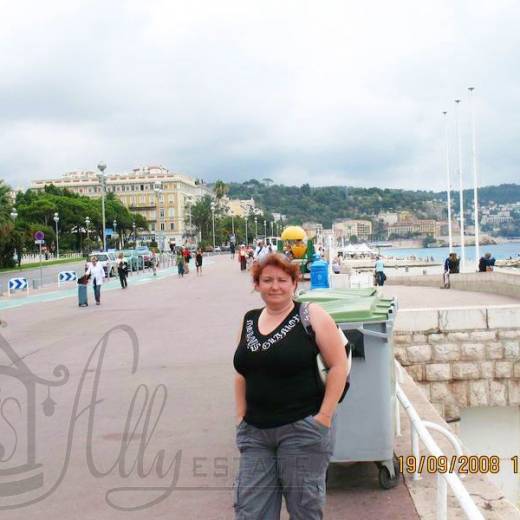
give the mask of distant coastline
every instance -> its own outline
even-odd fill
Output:
[[[383,242],[389,245],[384,248],[407,249],[424,249],[422,240],[410,239],[405,239],[401,240],[387,240]],[[492,247],[495,245],[520,243],[520,238],[509,239],[502,237],[493,237],[494,243],[487,242],[487,243],[480,242],[480,247]],[[473,237],[466,237],[465,246],[474,246],[475,242]],[[454,240],[453,245],[460,248],[460,244],[458,240]],[[435,249],[439,247],[447,247],[445,246],[434,246],[430,249]]]

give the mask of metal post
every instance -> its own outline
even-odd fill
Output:
[[[436,508],[436,520],[447,520],[448,516],[447,515],[448,506],[447,501],[447,496],[448,488],[447,483],[444,477],[441,473],[437,473],[437,488],[436,495],[437,493]]]
[[[103,251],[106,251],[106,233],[105,228],[106,230],[105,219],[105,183],[104,170],[106,169],[106,165],[103,161],[98,164],[98,168],[101,173],[99,177],[101,186],[102,204],[102,231],[103,235],[102,239]]]
[[[474,215],[475,237],[475,258],[477,269],[480,257],[479,232],[479,218],[478,195],[478,179],[477,156],[476,131],[476,124],[474,100],[473,95],[474,87],[468,88],[469,92],[471,111],[472,133],[472,159],[473,167],[474,201]]]
[[[245,220],[245,244],[247,247],[248,243],[248,217],[246,213]]]
[[[465,260],[465,247],[464,224],[464,216],[463,193],[462,159],[462,152],[461,137],[459,129],[459,106],[461,99],[455,100],[456,106],[456,130],[458,153],[458,163],[459,185],[459,193],[460,215],[460,227],[461,249],[461,263],[460,272],[464,272]]]
[[[419,480],[422,478],[418,470],[418,462],[420,459],[419,436],[417,431],[413,424],[411,424],[411,447],[412,455],[417,462],[416,466],[416,470],[413,474],[413,480]]]
[[[42,245],[40,240],[39,247],[39,262],[40,280],[40,290],[43,286],[43,279],[42,260]]]
[[[449,141],[448,122],[447,113],[445,110],[443,113],[445,117],[445,134],[446,160],[447,182],[447,200],[448,222],[449,251],[451,254],[453,251],[452,224],[452,219],[451,212],[452,208],[451,201],[451,184],[450,171],[449,148]]]
[[[53,219],[54,219],[56,227],[56,258],[59,259],[59,235],[58,228],[59,216],[58,212],[55,212],[54,215]]]
[[[233,236],[235,234],[234,223],[234,216],[232,212],[231,216],[232,232]]]

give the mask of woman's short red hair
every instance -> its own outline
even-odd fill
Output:
[[[266,256],[260,261],[256,261],[251,268],[251,275],[256,286],[259,282],[260,277],[265,267],[272,266],[281,269],[289,275],[294,282],[298,281],[300,276],[300,268],[298,264],[293,263],[284,255],[280,253],[271,253]]]

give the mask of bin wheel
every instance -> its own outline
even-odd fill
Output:
[[[399,476],[400,476],[398,463],[394,459],[394,470],[395,476],[392,480],[388,468],[383,465],[379,466],[378,476],[378,480],[379,484],[382,489],[391,489],[397,486],[399,482]]]

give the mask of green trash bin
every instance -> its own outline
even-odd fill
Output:
[[[329,313],[348,338],[352,352],[352,364],[350,376],[350,388],[343,402],[338,405],[336,416],[336,443],[331,462],[351,462],[372,461],[376,463],[379,469],[378,479],[381,487],[387,489],[396,486],[399,480],[398,468],[394,454],[395,434],[396,436],[395,413],[397,401],[392,333],[397,307],[397,300],[380,298],[371,288],[352,290],[321,290],[307,291],[298,295],[297,300],[317,303]]]

